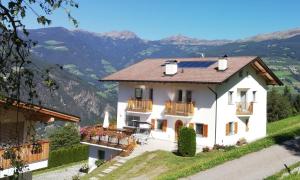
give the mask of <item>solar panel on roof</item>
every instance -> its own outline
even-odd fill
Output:
[[[179,62],[178,65],[179,68],[206,68],[215,63],[217,61],[182,61],[184,62]]]

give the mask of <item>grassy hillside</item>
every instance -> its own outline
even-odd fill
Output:
[[[300,115],[292,117],[268,124],[267,133],[268,133],[268,137],[262,139],[238,148],[233,148],[223,151],[217,151],[217,150],[205,153],[200,153],[193,157],[184,157],[178,156],[170,152],[162,151],[147,152],[142,155],[128,161],[122,166],[105,177],[105,179],[124,179],[135,178],[166,179],[176,179],[181,177],[185,177],[215,166],[230,160],[238,158],[249,153],[257,151],[275,144],[279,144],[286,140],[293,138],[300,135]],[[83,178],[84,179],[94,176],[102,170],[101,166],[100,168],[95,170],[94,172]]]

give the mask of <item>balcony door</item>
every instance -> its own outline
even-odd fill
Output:
[[[241,91],[240,94],[241,101],[241,105],[242,111],[246,111],[247,109],[247,92],[245,91]]]

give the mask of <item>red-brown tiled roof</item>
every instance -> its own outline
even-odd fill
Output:
[[[268,80],[269,84],[273,84],[282,85],[282,83],[274,74],[263,62],[259,57],[253,56],[241,56],[237,57],[227,57],[228,63],[228,68],[224,71],[218,71],[217,67],[218,65],[217,60],[220,58],[216,57],[194,58],[172,58],[150,59],[146,59],[133,65],[126,68],[101,79],[101,81],[116,81],[123,82],[121,81],[144,82],[167,82],[190,83],[208,83],[219,84],[223,82],[236,73],[244,67],[250,64],[254,65],[254,61],[255,62],[261,65],[260,68],[256,68],[257,71],[263,71],[269,75]],[[215,61],[217,62],[206,68],[178,68],[177,74],[170,76],[164,74],[165,70],[164,64],[166,60],[177,60],[177,62],[192,61]]]

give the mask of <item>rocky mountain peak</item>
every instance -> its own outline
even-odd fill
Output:
[[[139,38],[136,34],[130,31],[110,31],[112,32],[107,32],[100,34],[103,36],[104,36],[114,39],[120,39],[124,40],[133,39]]]

